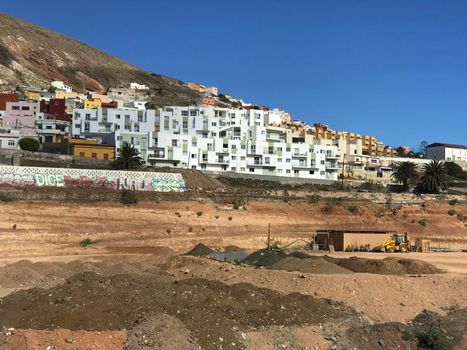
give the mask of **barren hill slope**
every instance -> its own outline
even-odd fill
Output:
[[[70,38],[0,12],[0,86],[11,87],[22,84],[47,88],[52,80],[60,80],[64,81],[78,91],[90,90],[104,92],[107,88],[124,83],[137,82],[150,86],[154,102],[158,104],[189,104],[201,96],[185,86],[182,81],[145,71],[85,44]]]

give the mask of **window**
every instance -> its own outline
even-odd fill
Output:
[[[280,174],[282,174],[282,169],[277,169],[277,173]]]
[[[290,163],[291,161],[291,159],[287,158],[286,159],[286,163]]]
[[[245,156],[241,156],[240,160],[241,159],[243,161],[245,161]]]
[[[249,168],[249,172],[253,172],[256,170],[253,168]]]
[[[265,164],[270,164],[270,158],[269,157],[265,157]]]
[[[91,115],[90,114],[86,114],[85,116],[85,120],[91,120]]]
[[[231,171],[236,172],[236,167],[231,167]]]
[[[291,150],[290,146],[289,148],[288,146],[286,149],[286,152],[290,152]]]
[[[20,107],[18,106],[12,106],[12,110],[20,110]]]
[[[284,160],[282,158],[278,158],[278,162],[282,162]]]
[[[236,145],[234,144],[232,145],[231,146],[232,151],[234,149],[236,149]]]
[[[28,106],[22,106],[21,110],[30,110],[30,107]]]
[[[188,127],[188,121],[187,120],[183,120],[182,124],[182,128],[185,129],[189,128]]]
[[[191,154],[191,158],[194,159],[198,156],[195,154]]]
[[[79,155],[81,157],[85,157],[85,153],[84,152],[80,152]]]
[[[286,173],[289,174],[291,173],[291,170],[290,169],[286,169]]]
[[[233,160],[236,160],[236,156],[234,155],[235,156],[231,156],[232,161]]]
[[[121,118],[120,114],[117,114],[116,117],[116,119],[121,119]]]
[[[8,140],[8,146],[15,146],[15,141],[13,140]]]
[[[178,140],[177,139],[173,139],[172,141],[172,145],[173,147],[177,147],[178,145]]]
[[[299,170],[294,170],[294,174],[299,174]]]
[[[120,130],[120,125],[117,124],[116,126],[116,130]]]
[[[97,154],[96,153],[92,153],[92,158],[97,158]]]
[[[245,150],[246,149],[246,145],[242,144],[241,147],[241,149]]]
[[[103,159],[106,160],[110,159],[109,158],[109,155],[106,153],[103,154]]]
[[[216,122],[212,122],[211,125],[212,126],[217,126],[217,123]]]
[[[196,110],[190,110],[190,116],[197,116],[198,115],[198,111]]]
[[[181,113],[182,116],[188,116],[188,111],[186,110],[182,110]]]
[[[326,164],[325,163],[324,159],[323,161],[322,159],[320,163],[322,164],[320,165],[322,165]]]
[[[314,171],[312,170],[310,170],[309,173],[310,175],[314,175]]]

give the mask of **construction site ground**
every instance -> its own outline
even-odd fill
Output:
[[[325,200],[262,198],[245,199],[240,204],[193,194],[190,199],[146,201],[133,205],[124,205],[114,201],[31,200],[0,202],[0,349],[334,349],[421,349],[425,338],[437,339],[451,349],[467,349],[467,253],[463,253],[467,240],[467,229],[458,216],[448,214],[449,209],[467,215],[467,206],[463,203],[449,204],[445,201],[402,205],[394,207],[369,201],[341,201],[330,211],[324,210]],[[363,229],[385,228],[432,240],[434,246],[450,247],[451,252],[411,253],[380,253],[358,252],[315,253],[305,248],[315,230],[324,228]],[[206,256],[184,255],[199,243],[218,252],[244,250],[254,252],[265,248],[270,223],[272,239],[288,246],[288,253],[299,252],[261,267],[246,263],[214,260]],[[392,266],[401,258],[416,268],[409,273],[374,268]],[[353,272],[351,266],[372,266],[372,272]],[[359,213],[348,211],[349,204],[358,205]],[[85,238],[92,241],[85,247],[79,245]]]

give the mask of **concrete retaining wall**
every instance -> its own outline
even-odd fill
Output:
[[[181,192],[185,191],[185,182],[181,174],[169,173],[145,172],[105,170],[83,169],[54,168],[32,167],[5,166],[0,166],[0,186],[28,187],[30,188],[39,187],[94,188],[121,190],[125,189],[137,191],[170,192]]]
[[[0,164],[7,165],[26,166],[30,166],[34,167],[39,166],[64,168],[65,167],[82,168],[86,169],[90,168],[105,169],[111,169],[111,162],[109,161],[93,159],[93,158],[78,157],[66,155],[50,153],[32,152],[20,150],[2,149],[0,147]]]
[[[224,177],[244,179],[251,179],[267,181],[273,181],[278,182],[282,184],[303,184],[305,183],[330,185],[337,182],[333,180],[309,179],[293,177],[289,177],[269,175],[262,175],[246,173],[245,174],[241,173],[231,172],[226,171],[224,172],[218,172],[208,171],[202,170],[202,173],[213,176],[218,177]]]

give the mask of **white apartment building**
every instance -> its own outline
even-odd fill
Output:
[[[50,85],[58,90],[64,91],[68,93],[71,93],[72,91],[72,87],[67,85],[62,81],[52,81]]]
[[[243,110],[208,107],[164,107],[156,117],[156,130],[148,156],[148,163],[157,166],[171,166],[219,172],[228,171],[248,174],[299,177],[303,178],[337,180],[338,161],[337,147],[333,145],[313,145],[300,142],[286,143],[286,129],[268,125],[271,118],[276,112],[257,110]]]
[[[19,131],[15,129],[0,129],[0,148],[7,149],[20,149],[19,145],[20,135]]]
[[[155,129],[155,116],[158,111],[152,110],[140,110],[125,108],[100,108],[96,109],[74,109],[71,131],[72,137],[77,138],[95,139],[101,141],[105,138],[108,142],[108,134],[114,134],[114,144],[118,145],[122,139],[122,134],[129,135],[131,134],[138,137],[145,137],[149,140],[153,139],[153,133]]]
[[[458,162],[467,162],[467,146],[462,145],[439,143],[434,143],[427,146],[427,158],[438,160]]]

